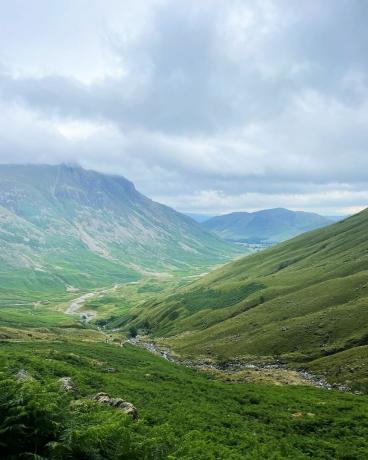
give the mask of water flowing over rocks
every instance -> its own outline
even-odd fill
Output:
[[[154,343],[149,341],[147,337],[138,336],[128,339],[127,342],[133,345],[138,346],[158,355],[164,359],[187,367],[217,374],[224,378],[225,381],[231,383],[253,381],[254,375],[258,376],[256,380],[261,381],[264,379],[279,384],[292,384],[307,385],[330,390],[333,388],[342,391],[350,391],[349,388],[343,385],[334,385],[329,383],[323,379],[304,370],[292,370],[282,363],[248,363],[240,361],[228,361],[216,362],[207,358],[193,360],[183,359],[176,355],[167,347],[159,346]],[[246,371],[249,371],[248,375]]]

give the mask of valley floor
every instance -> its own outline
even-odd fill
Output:
[[[184,360],[168,349],[165,343],[147,338],[127,339],[127,331],[134,306],[146,300],[158,298],[193,281],[192,276],[182,278],[148,279],[88,292],[71,293],[58,297],[23,303],[15,309],[5,299],[0,318],[0,414],[9,412],[9,418],[0,417],[0,452],[3,458],[24,458],[25,452],[41,458],[59,459],[200,460],[330,459],[361,460],[368,458],[368,396],[341,392],[309,372],[300,372],[283,366],[268,366],[263,363],[240,364],[198,360]],[[132,421],[114,408],[102,408],[90,399],[99,392],[131,402],[139,411],[139,421]],[[76,390],[65,394],[60,391],[59,378],[71,378]],[[34,415],[24,419],[24,412],[32,414],[36,407],[41,436],[34,432]],[[41,428],[43,417],[55,421],[55,431]],[[323,362],[311,372],[323,375]],[[36,447],[26,444],[29,436],[37,440]],[[16,381],[19,373],[30,376],[26,381]],[[63,410],[68,416],[58,419]]]
[[[332,385],[323,379],[303,370],[295,370],[288,368],[285,364],[255,363],[233,362],[229,361],[221,362],[210,359],[186,359],[181,357],[166,346],[151,341],[149,337],[143,337],[137,336],[134,338],[130,338],[127,342],[135,346],[142,348],[167,360],[197,370],[208,373],[221,380],[230,383],[262,383],[278,385],[304,385],[331,390],[333,387],[343,391],[349,391],[349,388],[342,385]]]

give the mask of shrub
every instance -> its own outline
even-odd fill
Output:
[[[67,408],[70,400],[66,395],[53,392],[35,381],[29,381],[22,383],[7,380],[0,383],[0,447],[3,458],[29,453],[44,455],[47,451],[47,444],[58,438],[66,421]]]
[[[138,335],[138,331],[136,327],[135,326],[131,326],[129,329],[129,336],[133,338],[134,338]]]

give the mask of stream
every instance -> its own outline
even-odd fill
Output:
[[[279,384],[291,385],[295,384],[312,386],[329,390],[333,388],[343,391],[349,391],[349,388],[344,386],[332,385],[320,378],[303,370],[292,370],[285,365],[276,363],[268,364],[235,362],[217,363],[209,359],[199,359],[195,360],[183,359],[173,354],[171,350],[167,347],[159,346],[145,337],[138,336],[134,338],[127,339],[125,343],[130,343],[131,345],[143,348],[165,360],[194,369],[218,375],[226,381],[231,382],[265,382]],[[66,314],[71,315],[79,314],[81,319],[88,322],[96,316],[96,311],[81,310],[87,300],[117,289],[120,285],[115,285],[114,287],[97,291],[88,292],[73,300],[65,311]],[[106,343],[111,343],[108,339]]]
[[[154,354],[158,355],[165,360],[179,364],[194,369],[219,375],[226,381],[231,382],[252,381],[252,375],[259,377],[253,381],[267,381],[279,384],[295,384],[312,386],[329,390],[333,388],[343,391],[349,391],[350,389],[342,385],[332,385],[321,378],[304,370],[293,370],[282,364],[260,364],[236,362],[217,363],[207,359],[189,360],[183,359],[173,354],[168,347],[158,346],[145,338],[137,337],[128,339],[127,342],[131,344],[145,349]],[[241,374],[244,370],[250,380],[241,377],[237,380],[236,376]]]

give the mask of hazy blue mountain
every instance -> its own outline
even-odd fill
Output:
[[[223,262],[237,253],[237,248],[204,231],[196,222],[166,206],[154,202],[137,191],[131,182],[122,177],[103,174],[73,166],[23,165],[0,165],[0,286],[10,288],[44,289],[49,287],[63,289],[69,286],[86,287],[133,279],[147,273],[186,270],[190,267]]]
[[[184,213],[188,216],[197,222],[201,223],[206,221],[216,216],[212,215],[205,214],[189,213]]]
[[[341,215],[337,216],[333,215],[327,215],[329,216],[324,216],[332,222],[337,222],[345,219],[351,216],[352,215]]]
[[[293,211],[282,208],[276,208],[249,213],[247,212],[236,212],[215,217],[206,221],[201,224],[203,228],[226,240],[247,243],[274,243],[283,241],[305,232],[319,228],[330,224],[340,219],[326,217],[313,213],[297,211]]]

